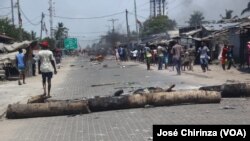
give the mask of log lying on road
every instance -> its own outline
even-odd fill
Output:
[[[215,91],[221,92],[221,96],[224,98],[242,97],[250,97],[250,84],[244,83],[237,83],[235,84],[226,84],[213,86],[201,87],[200,90]]]
[[[154,93],[143,94],[125,95],[117,97],[99,97],[93,98],[88,100],[89,104],[89,107],[92,112],[123,109],[136,108],[142,108],[146,105],[162,106],[166,106],[173,105],[190,103],[194,104],[213,103],[219,103],[221,99],[221,96],[219,92],[210,91],[194,90],[190,90],[188,91],[164,92]]]
[[[40,117],[55,116],[64,115],[81,114],[85,114],[90,112],[89,108],[88,107],[88,102],[85,100],[81,100],[79,101],[65,101],[51,102],[45,103],[25,104],[17,104],[9,105],[7,110],[6,117],[10,119],[25,118]]]

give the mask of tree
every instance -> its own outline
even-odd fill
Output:
[[[238,19],[238,16],[234,16],[232,15],[233,11],[234,10],[227,10],[226,8],[225,13],[225,17],[221,15],[220,15],[222,19],[219,21],[217,22],[219,23],[232,22],[233,22],[233,19],[234,21],[237,17]]]
[[[241,14],[242,15],[247,12],[250,12],[250,3],[249,1],[247,8],[244,9]]]
[[[163,33],[161,32],[166,32],[168,30],[172,30],[176,27],[176,23],[175,21],[168,18],[168,16],[156,16],[158,17],[154,17],[147,19],[143,24],[143,28],[142,26],[141,32],[142,36],[146,36],[154,34]]]
[[[55,32],[55,38],[57,41],[56,46],[60,48],[63,48],[64,46],[64,39],[67,38],[67,33],[68,35],[67,31],[68,33],[68,28],[64,27],[64,24],[61,22],[59,22],[57,28]]]
[[[6,33],[4,34],[15,39],[16,40],[20,39],[19,38],[19,29],[17,28],[13,25],[12,24],[10,19],[6,18],[2,19],[0,19],[0,33]],[[22,31],[23,40],[31,40],[32,38],[31,39],[31,34],[23,29],[21,29]]]
[[[68,30],[65,26],[64,28],[64,24],[61,22],[59,22],[57,28],[55,32],[55,36],[56,40],[59,40],[65,38],[67,35],[67,30]]]
[[[222,19],[232,19],[234,17],[232,16],[233,10],[227,10],[226,8],[226,13],[225,17],[221,15],[220,15]]]
[[[190,17],[190,18],[188,22],[190,26],[194,26],[195,27],[200,26],[203,22],[205,18],[204,17],[202,12],[198,11],[194,11],[194,12]]]

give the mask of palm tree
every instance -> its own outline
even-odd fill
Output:
[[[249,1],[247,8],[244,9],[241,14],[242,15],[247,12],[250,12],[250,3]]]
[[[65,25],[61,22],[59,22],[55,33],[55,37],[58,41],[59,40],[65,37],[66,35],[65,36],[65,31],[67,31],[67,28],[63,26]]]
[[[222,19],[232,19],[234,17],[232,16],[233,10],[227,10],[226,8],[226,13],[225,17],[221,15],[220,15]]]
[[[63,41],[66,37],[67,39],[67,34],[68,28],[64,27],[64,24],[61,22],[59,22],[55,33],[55,39],[58,41],[56,46],[60,48],[64,48],[62,47],[64,46]]]

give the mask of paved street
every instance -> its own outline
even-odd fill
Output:
[[[244,98],[236,98],[234,99],[223,99],[220,104],[184,105],[180,105],[165,107],[132,109],[124,110],[100,112],[83,115],[50,117],[13,120],[1,119],[0,124],[0,140],[7,141],[98,141],[147,141],[152,135],[152,125],[155,124],[250,124],[250,99]],[[131,91],[142,87],[157,86],[166,88],[172,84],[176,84],[176,89],[191,89],[206,85],[217,84],[221,84],[232,79],[223,77],[223,75],[217,79],[212,74],[216,68],[212,68],[212,72],[205,74],[200,72],[199,67],[196,67],[198,73],[190,72],[186,72],[181,76],[177,76],[175,72],[169,70],[165,71],[157,71],[154,66],[152,71],[146,71],[146,66],[143,64],[130,62],[118,64],[113,60],[107,60],[101,64],[91,63],[88,58],[81,57],[73,59],[67,60],[62,69],[60,69],[58,75],[54,76],[54,82],[52,93],[52,99],[79,99],[87,96],[87,98],[102,95],[110,95],[120,89],[124,89],[125,93],[129,93]],[[16,92],[12,91],[12,96],[22,89],[29,92],[29,96],[40,94],[40,76],[31,79],[32,83],[28,83],[29,86],[17,87]],[[241,78],[235,71],[230,71],[229,74],[234,74],[236,81],[249,81],[246,76],[250,74],[242,74],[245,79]],[[112,85],[93,87],[90,86],[99,84],[112,84]],[[36,87],[35,91],[27,87]],[[13,99],[8,102],[19,102]],[[28,95],[19,100],[23,101]],[[102,66],[106,64],[107,68]],[[2,93],[0,96],[3,97]]]

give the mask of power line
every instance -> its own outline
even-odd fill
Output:
[[[88,42],[97,41],[101,39],[89,39],[91,40],[77,39],[80,41],[86,41]]]
[[[70,32],[68,33],[75,34],[93,34],[106,33],[106,31],[99,31],[97,32]]]
[[[182,2],[179,3],[173,7],[169,8],[168,10],[169,12],[167,13],[171,12],[173,12],[169,10],[172,9],[170,10],[174,9],[182,5],[184,3]]]
[[[144,19],[148,19],[146,17],[142,16],[141,16],[137,14],[137,16],[143,18]],[[134,13],[133,12],[129,12],[130,15],[134,15]]]
[[[24,17],[31,25],[38,26],[40,23],[40,21],[37,23],[30,22],[32,21],[30,20],[29,19],[22,10],[20,7],[20,10]]]
[[[83,17],[79,18],[81,17],[76,18],[72,17],[56,16],[54,16],[54,17],[62,19],[79,19],[86,20],[95,19],[99,19],[113,16],[122,14],[125,12],[120,12],[116,13],[108,15],[93,17],[84,17],[86,18]]]
[[[145,3],[144,3],[138,6],[138,7],[143,6],[150,3],[150,1]]]
[[[115,30],[114,25],[117,20],[118,22],[118,19],[111,19],[107,21],[111,21],[113,26],[113,32],[115,32]]]
[[[5,9],[10,9],[12,7],[0,7],[0,10]]]

